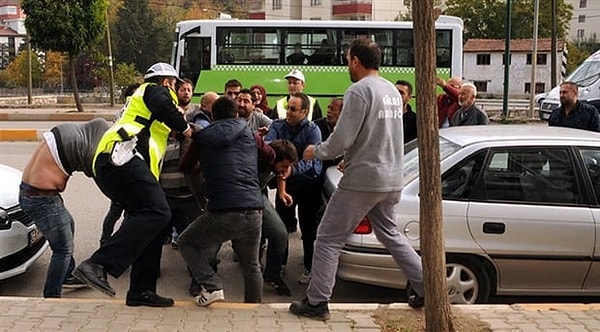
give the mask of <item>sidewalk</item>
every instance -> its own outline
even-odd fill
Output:
[[[247,332],[290,331],[381,331],[370,316],[378,309],[413,310],[405,304],[380,305],[376,304],[330,304],[331,319],[325,322],[304,318],[300,318],[288,312],[289,303],[263,304],[217,303],[208,308],[201,308],[189,301],[177,301],[174,307],[166,308],[132,307],[125,306],[122,300],[17,298],[18,297],[0,297],[0,331],[187,331],[243,331]],[[454,309],[468,315],[476,316],[488,323],[493,331],[600,331],[600,304],[528,304],[524,305],[467,305],[453,306]]]

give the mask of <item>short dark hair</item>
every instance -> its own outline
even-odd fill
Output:
[[[241,89],[242,85],[241,82],[236,79],[229,79],[225,84],[225,89],[229,88],[230,87],[240,87]]]
[[[352,41],[349,51],[350,56],[354,56],[358,58],[363,67],[370,69],[378,70],[380,66],[381,62],[382,54],[380,49],[377,44],[369,39],[365,38],[360,38]]]
[[[565,85],[569,85],[574,91],[578,91],[579,86],[578,85],[578,84],[572,81],[563,81],[559,86]]]
[[[274,163],[280,162],[284,160],[288,160],[293,163],[297,161],[298,157],[297,150],[295,146],[291,141],[283,139],[278,139],[268,143],[274,151],[275,155]]]
[[[296,97],[301,99],[301,108],[304,110],[309,110],[310,108],[310,100],[306,94],[300,92],[296,92],[291,95],[291,97]]]
[[[395,84],[396,85],[402,85],[407,87],[409,95],[413,95],[412,94],[413,87],[411,83],[405,80],[397,80]]]
[[[253,102],[256,101],[256,96],[254,92],[254,91],[251,90],[246,88],[242,88],[238,94],[238,97],[241,94],[249,94],[251,97],[251,99]]]
[[[184,84],[190,84],[192,87],[192,91],[194,88],[194,83],[190,80],[192,79],[187,78],[183,78],[180,82],[179,79],[176,84],[176,91],[178,91],[180,87]]]
[[[141,84],[136,82],[129,85],[124,89],[123,94],[123,100],[124,100],[128,97],[132,96],[133,94],[137,89],[140,85]]]
[[[232,118],[236,118],[238,111],[238,105],[236,101],[231,98],[227,96],[222,96],[215,101],[212,106],[212,113],[215,120],[218,120]]]

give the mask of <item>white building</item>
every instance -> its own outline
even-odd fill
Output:
[[[570,29],[568,33],[569,39],[575,41],[587,41],[595,38],[596,42],[600,42],[600,0],[565,0],[565,3],[571,4],[573,7],[573,16],[570,22]]]
[[[20,7],[18,0],[0,0],[0,69],[4,69],[12,58],[16,55],[19,48],[25,41],[25,36],[26,32],[24,22],[25,16]]]
[[[485,97],[501,97],[504,92],[504,63],[505,41],[500,39],[469,39],[464,46],[463,70],[464,80],[473,82],[478,89],[478,93]],[[510,49],[511,53],[509,77],[509,94],[511,98],[520,98],[529,96],[531,89],[532,49],[533,43],[531,39],[511,40]],[[551,90],[551,39],[538,39],[534,94]],[[565,44],[564,40],[557,40],[557,59],[561,59]],[[560,81],[561,61],[557,61],[557,81]]]

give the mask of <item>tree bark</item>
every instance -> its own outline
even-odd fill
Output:
[[[76,62],[77,58],[75,56],[69,55],[69,62],[71,70],[71,78],[73,90],[74,98],[76,106],[78,112],[83,112],[84,110],[81,102],[79,93],[78,89],[76,73]]]
[[[433,0],[425,0],[413,2],[413,18],[419,18],[414,21],[416,95],[419,157],[420,183],[420,227],[421,251],[424,274],[425,300],[426,332],[442,332],[454,330],[446,283],[445,250],[443,235],[440,164],[438,123],[436,99],[436,73],[435,24]]]

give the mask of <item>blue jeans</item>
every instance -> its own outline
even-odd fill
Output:
[[[180,251],[190,270],[195,280],[209,292],[223,289],[222,282],[211,265],[211,261],[214,260],[214,247],[231,239],[234,251],[238,256],[244,279],[244,302],[249,303],[260,303],[262,292],[262,279],[258,257],[258,252],[261,234],[262,214],[260,210],[243,210],[232,212],[209,212],[194,220],[180,235],[178,241]]]
[[[52,254],[47,273],[43,294],[47,298],[57,298],[61,297],[62,289],[62,285],[65,280],[71,273],[75,266],[75,262],[72,255],[74,248],[73,236],[74,234],[74,222],[72,217],[64,205],[63,199],[59,194],[44,196],[35,196],[24,193],[23,190],[36,189],[22,182],[20,186],[21,190],[19,200],[21,207],[33,220],[38,229],[48,241],[52,250]]]

